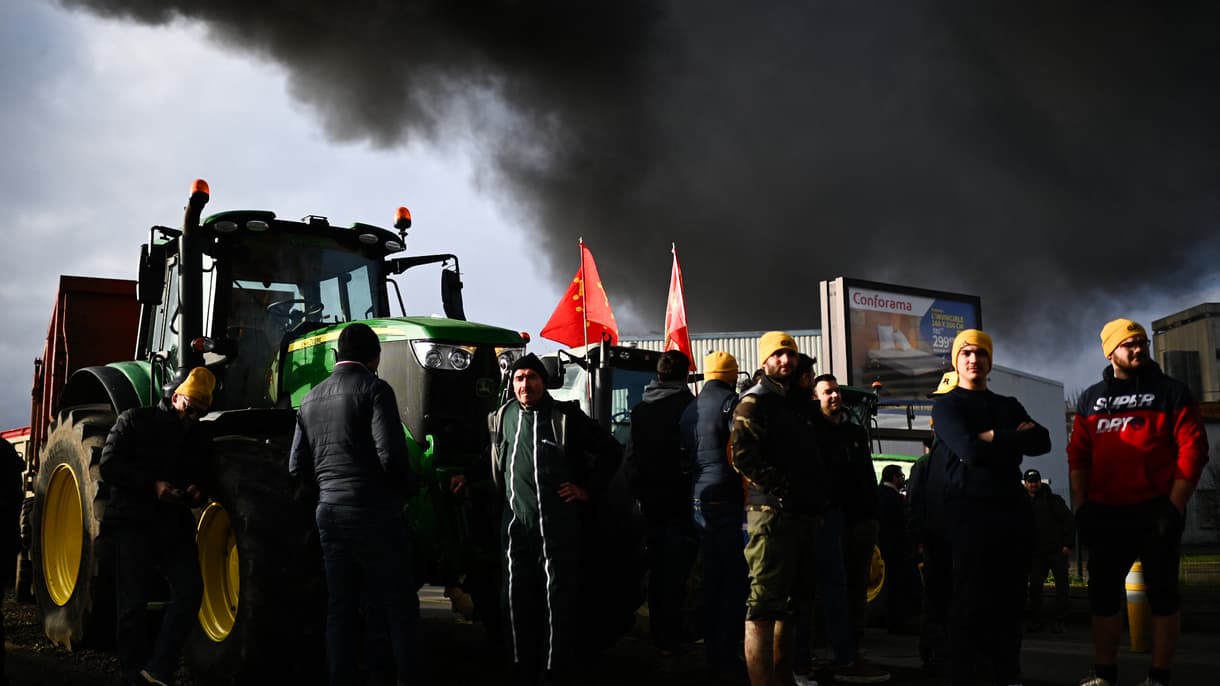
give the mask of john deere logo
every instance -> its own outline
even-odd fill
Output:
[[[483,398],[492,397],[495,392],[495,384],[494,380],[487,378],[479,378],[476,382],[476,387],[475,391],[477,396]]]

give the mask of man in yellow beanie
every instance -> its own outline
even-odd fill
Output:
[[[733,467],[747,480],[746,512],[749,537],[744,554],[750,571],[750,587],[746,605],[745,648],[748,673],[753,686],[787,683],[793,668],[796,618],[811,610],[815,538],[826,501],[825,480],[810,418],[801,413],[804,408],[792,391],[800,358],[794,338],[784,332],[772,331],[759,338],[759,353],[763,374],[758,383],[746,391],[734,411],[731,438]]]
[[[1208,460],[1208,443],[1199,409],[1186,386],[1164,374],[1151,357],[1147,332],[1142,325],[1122,317],[1106,323],[1100,334],[1102,351],[1109,362],[1100,381],[1080,396],[1068,447],[1069,475],[1078,532],[1089,551],[1089,596],[1095,652],[1094,674],[1080,683],[1089,686],[1113,686],[1117,681],[1117,651],[1123,624],[1119,604],[1127,572],[1137,557],[1142,561],[1152,617],[1152,658],[1148,678],[1141,684],[1167,686],[1181,625],[1178,569],[1186,507]]]
[[[978,329],[961,330],[952,344],[952,357],[958,385],[935,398],[932,415],[937,441],[932,451],[945,450],[943,495],[947,527],[945,532],[952,554],[953,592],[949,615],[951,682],[955,684],[979,683],[975,670],[976,662],[989,663],[993,674],[989,683],[1012,684],[1021,683],[1022,617],[1026,592],[1026,575],[1033,546],[1033,530],[1028,498],[1021,482],[1023,456],[1042,455],[1052,448],[1048,430],[1034,422],[1018,399],[993,393],[987,386],[993,358],[992,338]]]
[[[687,406],[680,421],[683,448],[694,464],[692,493],[693,517],[701,539],[703,567],[703,631],[707,669],[713,680],[740,682],[741,665],[738,655],[745,613],[743,602],[748,586],[742,534],[744,495],[740,476],[732,469],[726,453],[733,410],[737,402],[738,361],[728,352],[712,351],[703,360],[704,383],[694,402]]]
[[[191,508],[204,502],[205,459],[195,423],[209,410],[216,379],[208,369],[197,366],[179,385],[171,397],[154,406],[130,409],[120,414],[109,434],[100,459],[100,476],[112,491],[103,518],[103,529],[114,544],[117,611],[117,651],[124,683],[170,684],[184,643],[198,612],[202,590]],[[171,594],[156,637],[148,637],[146,611],[153,569],[167,580]]]

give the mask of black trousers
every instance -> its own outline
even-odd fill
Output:
[[[1021,682],[1020,658],[1023,614],[1029,560],[1032,550],[1034,525],[1032,511],[1026,499],[998,499],[961,500],[948,503],[950,527],[949,534],[953,563],[953,594],[950,608],[951,684],[962,686],[979,683],[976,673],[979,668],[991,670],[995,683],[1008,684]]]
[[[951,546],[943,534],[926,534],[924,542],[924,564],[923,571],[924,585],[923,608],[920,637],[920,653],[925,664],[937,665],[944,664],[951,653],[948,635],[949,618],[953,587],[953,560]]]
[[[1049,571],[1053,576],[1055,587],[1055,603],[1052,617],[1053,621],[1062,622],[1066,617],[1070,582],[1068,571],[1068,556],[1057,550],[1036,553],[1031,560],[1029,583],[1029,604],[1031,621],[1038,623],[1042,622],[1043,586]]]
[[[108,524],[106,534],[113,539],[116,555],[117,652],[124,682],[135,682],[141,670],[146,669],[156,677],[168,681],[176,670],[181,650],[193,625],[197,623],[202,591],[197,548],[190,528],[179,526],[177,522],[125,522]],[[146,607],[156,574],[169,585],[170,598],[163,612],[160,627],[155,637],[150,637],[147,630]]]

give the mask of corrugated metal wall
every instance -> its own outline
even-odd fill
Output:
[[[757,348],[759,339],[765,331],[755,332],[729,332],[692,335],[691,340],[695,363],[701,373],[703,357],[713,351],[729,352],[738,362],[739,370],[747,374],[752,374],[760,365]],[[816,357],[820,348],[820,330],[788,330],[795,340],[800,352]],[[626,336],[620,338],[620,345],[627,344],[650,350],[662,350],[664,340],[659,337],[638,337]],[[814,366],[820,372],[821,366],[820,362]]]

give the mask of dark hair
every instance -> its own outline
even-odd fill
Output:
[[[690,365],[690,358],[682,352],[677,350],[671,350],[663,352],[657,361],[656,370],[660,381],[684,381],[687,377]]]
[[[739,380],[738,389],[738,393],[743,393],[757,384],[764,377],[764,370],[758,369],[747,379],[743,378]]]
[[[881,476],[881,481],[884,483],[888,483],[892,481],[896,475],[900,475],[902,471],[902,467],[898,465],[892,464],[884,467]]]
[[[368,325],[361,323],[353,323],[344,328],[338,337],[337,352],[338,361],[354,361],[362,363],[369,363],[380,354],[381,348],[377,335]]]
[[[806,374],[812,370],[815,363],[815,359],[801,352],[798,356],[798,362],[796,366],[796,375],[801,375]]]
[[[824,382],[829,382],[838,383],[836,377],[832,374],[828,373],[824,373],[817,376],[813,379],[813,383],[816,388],[817,383]]]

